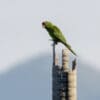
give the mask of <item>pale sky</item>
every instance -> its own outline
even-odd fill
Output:
[[[68,41],[77,53],[80,56],[85,60],[91,64],[93,64],[94,68],[96,68],[100,69],[100,52],[99,54],[100,48],[100,44],[99,46],[100,40],[100,1],[98,0],[0,0],[0,51],[0,70],[1,72],[11,68],[11,64],[12,65],[19,62],[32,56],[35,57],[40,55],[44,53],[45,52],[51,52],[51,42],[49,41],[49,37],[47,33],[41,26],[41,22],[45,20],[48,20],[54,23],[61,28],[61,29]]]

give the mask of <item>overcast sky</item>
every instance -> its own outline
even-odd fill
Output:
[[[96,65],[93,67],[99,68],[100,70],[100,52],[99,54],[100,48],[100,44],[99,46],[100,40],[100,1],[98,0],[0,0],[0,71],[4,71],[8,69],[9,69],[12,64],[17,63],[31,56],[35,57],[40,55],[44,53],[45,52],[51,52],[51,42],[49,41],[49,37],[47,33],[41,26],[41,22],[45,20],[47,20],[51,21],[61,28],[61,29],[68,41],[77,53],[80,56],[85,60],[90,63]]]

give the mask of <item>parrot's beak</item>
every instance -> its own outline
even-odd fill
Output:
[[[42,22],[42,27],[45,28],[45,22]]]

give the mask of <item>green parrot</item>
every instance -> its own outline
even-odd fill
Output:
[[[45,22],[42,22],[42,26],[47,30],[52,39],[55,43],[56,44],[59,42],[63,44],[75,55],[77,54],[71,49],[71,47],[67,42],[64,36],[59,28],[51,23],[52,22],[47,21],[43,21]]]

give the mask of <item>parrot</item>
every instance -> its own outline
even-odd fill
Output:
[[[60,42],[61,43],[64,45],[66,46],[64,47],[67,47],[71,53],[72,52],[76,57],[78,55],[72,50],[71,46],[67,43],[66,39],[60,29],[55,25],[49,21],[43,21],[42,24],[43,28],[45,28],[50,36],[54,42],[56,44]]]

